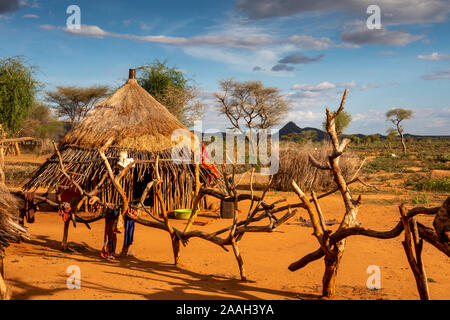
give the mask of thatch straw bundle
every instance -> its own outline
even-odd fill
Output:
[[[21,234],[24,234],[26,231],[23,227],[18,224],[18,216],[19,210],[17,201],[15,197],[11,195],[8,189],[4,185],[0,184],[0,258],[3,257],[5,248],[9,245],[9,242],[18,240]]]
[[[300,145],[294,143],[286,145],[280,149],[279,164],[279,171],[274,177],[277,183],[275,187],[277,190],[288,191],[292,190],[291,183],[293,178],[304,191],[321,190],[328,190],[335,186],[332,174],[329,170],[320,170],[312,166],[308,158],[311,153],[320,163],[327,163],[331,150],[328,145],[325,144],[319,147],[314,147],[310,144]],[[340,159],[340,166],[345,179],[350,179],[358,168],[359,162],[357,157],[346,152]]]

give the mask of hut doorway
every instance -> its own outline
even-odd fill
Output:
[[[142,194],[148,183],[149,182],[153,180],[153,178],[151,172],[147,171],[144,175],[139,178],[138,175],[134,175],[133,180],[133,198],[133,202],[138,202],[140,201],[140,197]],[[144,201],[144,205],[146,206],[153,207],[154,205],[154,191],[153,186],[149,191],[147,195],[147,197]]]

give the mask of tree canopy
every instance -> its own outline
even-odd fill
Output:
[[[335,124],[335,129],[337,134],[339,135],[343,134],[343,133],[350,123],[351,123],[352,119],[351,115],[347,112],[346,111],[342,111],[334,118]],[[325,120],[322,124],[322,125],[325,131],[327,130],[326,126],[326,122]]]
[[[25,136],[31,136],[41,140],[52,139],[57,140],[58,136],[63,133],[63,122],[57,120],[52,114],[50,109],[48,105],[41,103],[35,102],[30,111],[28,119],[26,120],[24,128],[21,133]]]
[[[72,86],[57,86],[55,91],[47,91],[45,100],[52,104],[52,108],[56,113],[57,116],[64,118],[70,121],[71,126],[72,126],[87,114],[91,110],[95,103],[108,94],[109,87],[105,86],[80,87]]]
[[[18,57],[0,58],[0,123],[6,132],[6,134],[10,136],[18,134],[35,100],[35,95],[39,88],[39,83],[35,78],[36,67],[29,65],[23,57],[17,56]]]
[[[290,108],[289,102],[285,100],[279,89],[275,87],[265,87],[261,81],[253,81],[239,82],[232,79],[225,79],[218,82],[223,92],[214,94],[219,104],[218,109],[219,113],[227,116],[233,126],[243,133],[245,127],[249,129],[268,129],[280,123],[285,117],[287,112]]]
[[[169,67],[166,60],[161,62],[157,59],[151,64],[142,66],[136,69],[137,73],[136,79],[141,86],[152,95],[155,99],[166,107],[172,114],[176,116],[179,121],[188,127],[192,125],[194,121],[201,117],[204,107],[196,98],[198,97],[198,89],[192,84],[192,80],[186,77],[183,72],[176,67]]]
[[[398,108],[393,108],[386,113],[386,118],[395,124],[400,123],[401,121],[409,119],[413,117],[413,111],[408,109]]]

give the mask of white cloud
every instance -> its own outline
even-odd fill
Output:
[[[341,41],[358,45],[368,44],[373,45],[398,46],[404,46],[408,44],[419,40],[424,38],[424,35],[413,35],[408,33],[404,31],[389,31],[385,28],[379,29],[375,29],[371,30],[365,27],[361,27],[350,31],[343,32],[341,35]]]
[[[89,37],[102,38],[105,36],[111,35],[113,35],[107,32],[106,32],[99,27],[94,25],[81,25],[80,28],[69,28],[65,27],[64,30],[68,33],[76,35]]]
[[[319,83],[315,85],[311,84],[295,84],[292,89],[300,90],[304,92],[319,92],[326,91],[337,88],[345,88],[349,89],[354,88],[358,86],[354,80],[351,80],[353,81],[338,83],[336,84],[325,81]]]
[[[429,74],[422,76],[422,79],[427,80],[433,80],[446,79],[450,79],[450,69],[445,69],[443,70],[435,70],[430,74]]]
[[[298,14],[322,14],[339,11],[347,13],[355,17],[365,16],[366,10],[369,5],[375,4],[381,7],[382,23],[388,25],[411,24],[441,22],[446,21],[447,17],[450,12],[450,7],[447,0],[379,0],[375,2],[372,0],[316,0],[286,0],[282,1],[264,0],[237,0],[237,8],[246,13],[253,19],[259,19],[286,16],[292,16]]]
[[[140,29],[145,30],[149,30],[152,28],[143,22],[141,22],[139,23]]]
[[[378,88],[380,88],[380,85],[379,84],[375,82],[372,82],[361,86],[360,89],[362,91],[369,89]]]
[[[46,24],[43,25],[40,25],[39,28],[46,30],[55,30],[58,28],[52,25]]]
[[[450,54],[440,54],[436,52],[431,53],[433,54],[427,55],[418,55],[417,58],[420,59],[427,60],[436,61],[444,59],[450,59]]]
[[[333,46],[337,46],[332,40],[326,37],[317,38],[305,35],[295,35],[288,37],[273,37],[261,34],[252,36],[218,35],[207,35],[188,37],[176,37],[160,35],[151,35],[143,36],[128,34],[121,34],[106,31],[95,25],[81,25],[81,29],[75,29],[61,28],[65,31],[71,34],[89,37],[114,37],[138,41],[168,45],[191,47],[205,46],[224,47],[252,50],[258,50],[265,47],[272,46],[276,46],[291,45],[292,49],[297,48],[305,50],[321,50],[329,48]],[[59,27],[53,27],[56,29],[62,29]]]
[[[397,55],[398,53],[399,52],[391,51],[384,51],[380,52],[380,54],[387,55]]]
[[[27,14],[23,15],[23,18],[28,18],[35,19],[39,18],[39,16],[34,14]]]
[[[31,2],[27,0],[20,0],[19,3],[20,7],[25,6],[33,8],[38,8],[40,7],[38,1],[36,0],[34,0]]]
[[[287,93],[287,98],[291,100],[294,110],[303,109],[301,110],[312,108],[322,107],[328,103],[334,103],[340,99],[344,88],[351,89],[355,88],[358,86],[355,81],[337,83],[333,83],[326,81],[315,84],[296,84],[291,88],[294,90]]]

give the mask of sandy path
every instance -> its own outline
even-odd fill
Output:
[[[84,249],[77,253],[68,254],[59,251],[62,234],[62,222],[55,212],[39,212],[35,224],[28,225],[32,239],[26,243],[10,245],[5,259],[6,279],[13,292],[13,298],[18,299],[298,299],[317,298],[321,291],[321,279],[323,271],[323,261],[317,261],[296,272],[291,272],[286,268],[289,264],[318,247],[311,228],[300,226],[297,220],[299,216],[308,219],[306,212],[301,210],[295,217],[272,234],[246,233],[240,245],[250,282],[243,283],[238,280],[239,272],[233,254],[203,240],[192,239],[188,247],[182,249],[179,267],[173,267],[170,242],[167,233],[137,225],[133,249],[136,256],[114,261],[104,261],[99,255],[103,237],[104,221],[93,223],[90,230],[80,223],[76,229],[71,228],[69,238],[72,244],[85,245]],[[361,237],[350,237],[339,274],[337,291],[340,299],[417,299],[418,295],[412,273],[408,265],[401,243],[403,236],[390,240],[380,240]],[[429,284],[432,299],[450,299],[450,259],[426,243],[423,254],[428,277],[436,281]],[[399,215],[397,207],[368,204],[363,204],[358,215],[364,226],[379,230],[391,229],[397,222]],[[343,211],[343,204],[336,195],[320,201],[327,219],[339,219]],[[81,290],[69,290],[66,286],[66,268],[71,265],[78,265],[81,270]],[[366,281],[369,275],[365,271],[369,265],[378,265],[381,270],[381,290],[372,291],[366,288]],[[209,221],[206,226],[195,227],[206,231],[216,230],[229,224],[230,220],[201,217],[201,221]],[[292,193],[272,192],[269,199],[286,198],[290,204],[298,201]],[[245,215],[249,203],[245,202],[240,205],[241,215]],[[186,222],[172,220],[175,225],[182,228]],[[368,195],[365,199],[378,199],[381,195]],[[422,217],[418,220],[429,224],[431,219]],[[121,249],[122,237],[119,237],[117,252]]]

